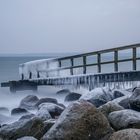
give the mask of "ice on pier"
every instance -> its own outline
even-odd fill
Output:
[[[63,67],[59,67],[59,63],[58,63],[57,59],[41,59],[43,60],[38,60],[25,63],[20,65],[19,70],[20,76],[24,75],[24,79],[29,79],[38,82],[38,81],[43,85],[52,85],[60,87],[65,87],[63,88],[70,86],[76,89],[77,88],[83,87],[88,89],[91,90],[97,87],[108,87],[112,89],[114,88],[121,89],[125,89],[134,87],[138,85],[140,83],[136,81],[131,81],[131,71],[129,72],[121,72],[101,74],[96,74],[92,73],[88,74],[79,74],[81,73],[77,68],[76,73],[73,74],[75,75],[70,75],[70,69],[63,69]]]
[[[49,76],[49,77],[53,76],[57,76],[57,72],[53,72],[53,73],[50,71],[48,70],[52,69],[50,70],[58,68],[58,61],[57,61],[53,59],[41,59],[42,60],[37,60],[28,62],[21,64],[20,63],[19,69],[19,73],[21,77],[23,73],[24,77],[24,79],[29,79],[31,73],[31,77],[33,78],[37,78],[38,76],[39,73],[39,77],[45,78]],[[51,62],[49,61],[51,60]]]

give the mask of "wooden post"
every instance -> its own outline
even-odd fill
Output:
[[[118,72],[118,50],[115,50],[114,53],[114,71],[117,72]]]
[[[37,78],[40,78],[40,75],[38,70],[37,73]]]
[[[32,72],[29,72],[29,79],[32,79]]]
[[[86,74],[86,56],[83,56],[83,74]]]
[[[97,61],[98,65],[97,63],[98,67],[98,73],[101,73],[101,54],[99,52],[97,55]]]
[[[134,70],[138,69],[136,67],[136,48],[133,48],[133,70]]]
[[[58,60],[58,68],[60,68],[61,68],[61,64],[62,66],[61,61],[62,60]],[[57,75],[60,76],[60,70],[58,69],[57,71]]]
[[[73,75],[73,67],[74,65],[73,58],[70,59],[71,63],[70,74],[71,75]]]

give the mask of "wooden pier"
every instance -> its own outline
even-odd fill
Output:
[[[10,81],[5,83],[1,83],[2,88],[3,87],[10,87],[10,91],[12,92],[16,92],[18,90],[27,90],[31,89],[35,91],[37,90],[37,86],[44,85],[74,85],[78,86],[79,85],[88,85],[90,90],[91,89],[101,84],[98,83],[102,83],[104,86],[104,83],[117,82],[136,81],[140,81],[140,69],[138,69],[140,64],[140,44],[135,44],[131,45],[125,46],[98,51],[70,56],[52,59],[50,59],[46,62],[48,66],[52,62],[57,62],[57,68],[42,69],[36,70],[36,77],[33,77],[33,73],[31,70],[26,78],[23,72],[21,75],[21,80],[17,81]],[[119,70],[119,65],[124,62],[128,62],[132,64],[132,68],[130,64],[130,69],[126,71],[123,71]],[[102,66],[108,65],[109,64],[113,65],[113,71],[111,72],[104,72],[102,68]],[[123,51],[127,52],[128,51],[129,53],[129,57],[125,58],[120,58],[119,56]],[[105,61],[102,59],[104,55],[108,55],[112,54],[112,60],[105,60]],[[65,76],[61,75],[61,72],[66,70],[67,71],[67,75]],[[48,76],[53,72],[57,73],[57,76],[52,77],[54,76]],[[80,59],[81,63],[77,64],[75,62],[76,59]],[[88,69],[93,67],[97,70],[92,70],[88,73]],[[76,68],[77,69],[81,69],[80,73],[75,73]],[[90,58],[95,58],[94,60],[89,63],[88,60]],[[45,73],[46,77],[41,77],[42,73]],[[74,80],[77,79],[77,83],[76,80]]]

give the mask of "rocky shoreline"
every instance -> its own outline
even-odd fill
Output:
[[[140,87],[136,87],[131,90],[121,90],[117,89],[111,90],[108,88],[96,88],[89,92],[82,95],[78,93],[72,92],[66,89],[57,92],[56,94],[66,94],[65,101],[72,102],[66,107],[53,98],[39,98],[34,95],[29,95],[21,100],[20,104],[15,108],[11,110],[11,116],[20,116],[18,120],[12,123],[7,123],[10,118],[2,113],[5,112],[9,112],[8,108],[0,107],[0,140],[140,140]]]

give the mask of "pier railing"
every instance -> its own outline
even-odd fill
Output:
[[[92,73],[99,73],[103,72],[102,69],[102,65],[111,64],[113,64],[114,70],[112,71],[117,72],[119,71],[119,64],[122,62],[131,62],[132,64],[132,68],[129,69],[134,71],[137,70],[137,66],[140,59],[140,44],[133,44],[135,45],[130,45],[126,46],[113,48],[104,50],[87,53],[80,54],[76,55],[59,58],[53,59],[47,61],[51,63],[51,61],[57,61],[58,63],[58,67],[56,68],[48,69],[44,70],[40,70],[36,73],[38,73],[38,76],[37,77],[39,78],[40,73],[45,72],[47,76],[48,75],[50,75],[47,73],[52,72],[57,72],[57,75],[60,76],[60,72],[64,70],[65,70],[69,71],[69,75],[75,75],[74,70],[78,68],[82,68],[82,72],[79,74],[87,74],[87,68],[92,66],[96,67],[97,71],[92,70]],[[102,57],[105,55],[103,54],[107,55],[106,54],[113,56],[112,60],[105,60],[107,61],[102,60]],[[129,56],[125,58],[125,57],[120,58],[120,56],[119,56],[124,50],[124,54],[130,55]],[[81,63],[79,64],[75,64],[75,60],[77,59],[80,59]],[[86,61],[90,58],[91,58],[91,59],[90,63]],[[64,60],[66,63],[67,64],[63,64]],[[94,59],[92,59],[93,56]],[[31,76],[30,77],[31,79]]]

